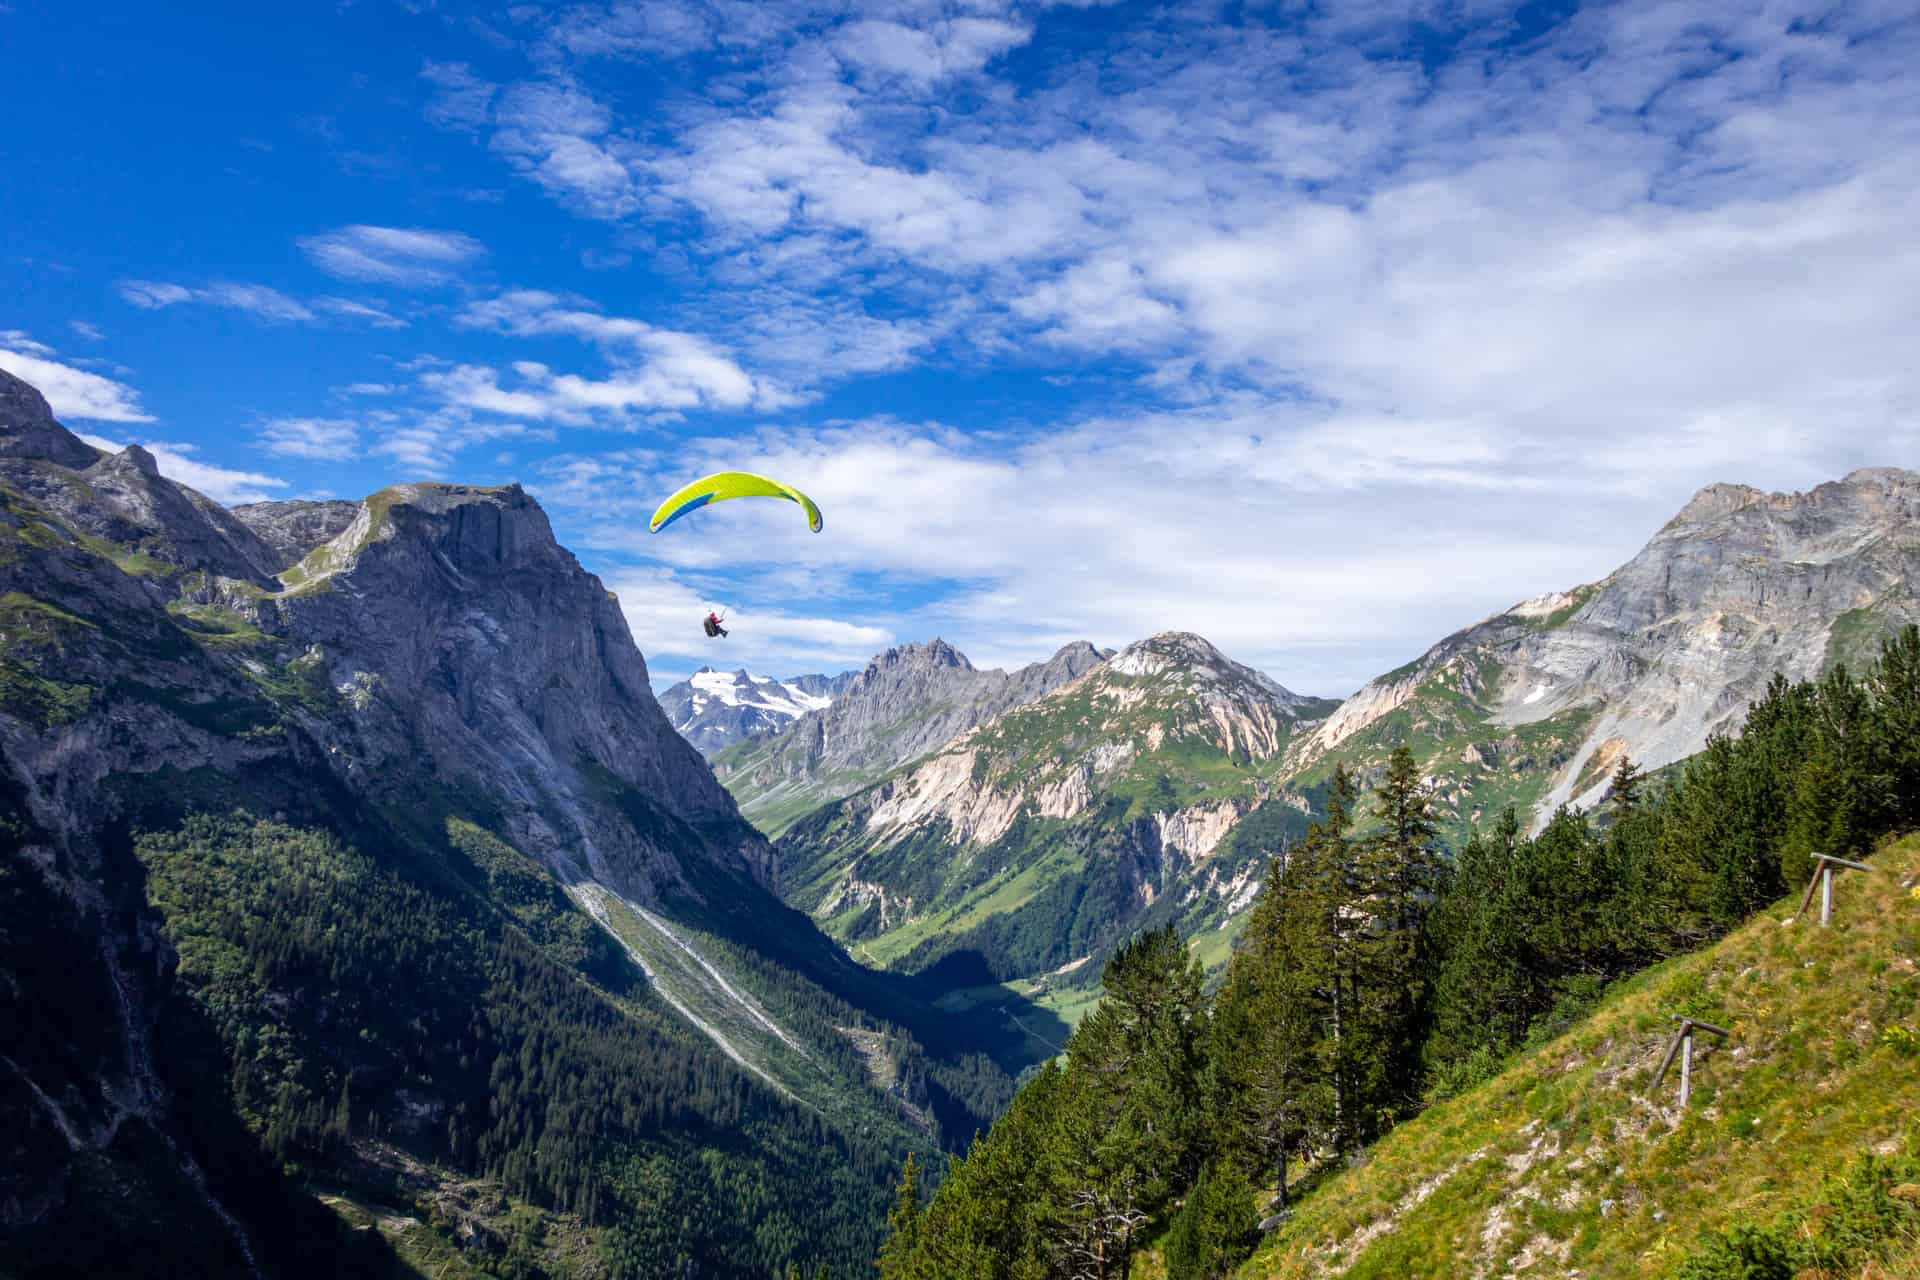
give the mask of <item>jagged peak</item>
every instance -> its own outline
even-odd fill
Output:
[[[129,444],[117,453],[107,455],[97,463],[98,467],[119,470],[131,470],[149,478],[160,479],[160,473],[156,459],[148,450],[137,444]]]
[[[1857,468],[1843,477],[1842,483],[1855,487],[1893,488],[1920,485],[1920,472],[1903,468],[1887,466]]]
[[[48,461],[73,469],[85,469],[100,460],[101,452],[79,438],[56,420],[44,395],[30,383],[4,370],[0,370],[0,455]]]
[[[1716,483],[1700,488],[1668,523],[1663,531],[1695,525],[1718,518],[1737,510],[1765,500],[1769,496],[1766,492],[1748,485],[1732,483]]]
[[[870,660],[867,670],[871,672],[894,667],[948,668],[970,671],[975,670],[967,657],[940,637],[927,642],[917,642],[892,647]]]

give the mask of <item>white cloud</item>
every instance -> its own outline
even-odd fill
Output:
[[[994,18],[960,17],[918,27],[895,21],[869,19],[850,23],[835,33],[832,45],[840,56],[863,70],[899,76],[928,84],[956,75],[977,72],[1000,53],[1026,43],[1033,33],[1031,26]]]
[[[334,297],[323,297],[315,300],[313,306],[322,311],[350,319],[361,320],[378,329],[400,329],[410,327],[408,322],[378,308],[352,300]]]
[[[71,320],[68,326],[79,336],[89,341],[101,341],[105,340],[105,334],[96,326],[86,321],[80,320]]]
[[[203,288],[190,288],[174,283],[123,279],[117,288],[125,302],[152,311],[190,302],[238,309],[269,323],[312,321],[315,314],[303,304],[268,286],[242,283],[219,283]]]
[[[202,462],[192,457],[197,448],[189,443],[137,442],[152,455],[161,474],[227,506],[270,500],[271,490],[288,488],[288,481],[268,475],[224,468]],[[117,452],[126,448],[128,443],[94,435],[82,435],[82,439],[100,449]]]
[[[342,419],[284,418],[266,422],[259,432],[260,443],[271,453],[314,460],[346,460],[357,456],[359,449],[359,432],[356,422]]]
[[[306,306],[267,286],[248,284],[217,284],[196,293],[197,300],[244,311],[268,322],[301,322],[313,320],[313,313]]]
[[[457,456],[471,447],[499,440],[551,441],[552,435],[548,429],[490,417],[477,417],[469,407],[450,405],[429,411],[384,411],[368,415],[365,425],[368,453],[391,458],[419,477],[440,478],[448,475]]]
[[[155,419],[142,409],[138,392],[125,384],[53,360],[54,350],[17,331],[0,331],[0,368],[33,385],[47,400],[57,419],[115,422],[150,422]]]
[[[787,392],[747,373],[733,358],[698,335],[658,327],[636,319],[607,315],[570,304],[554,294],[520,289],[469,304],[455,319],[460,326],[522,336],[568,336],[591,342],[606,350],[615,367],[613,376],[601,381],[568,374],[549,377],[544,367],[532,381],[540,386],[509,393],[497,390],[494,373],[470,367],[421,379],[455,402],[499,412],[582,422],[589,411],[682,411],[700,408],[722,409],[775,408],[791,403]]]
[[[482,366],[460,365],[449,370],[424,373],[420,379],[421,386],[446,404],[493,414],[543,419],[553,415],[555,411],[548,397],[535,391],[502,389],[499,385],[497,371]],[[584,420],[577,414],[572,414],[574,421]]]
[[[425,64],[420,77],[435,86],[436,92],[426,108],[427,120],[440,127],[474,133],[490,121],[492,101],[498,91],[498,86],[479,78],[464,63],[436,63],[429,60]]]
[[[121,281],[118,288],[123,300],[140,308],[154,310],[194,300],[194,291],[177,284],[136,280]]]
[[[602,104],[571,86],[527,82],[506,90],[496,112],[498,128],[491,141],[492,148],[518,170],[590,217],[616,220],[638,211],[642,200],[630,169],[601,140],[610,127],[611,115]]]
[[[354,225],[296,241],[300,249],[322,270],[338,278],[410,288],[422,288],[449,284],[461,269],[486,253],[484,244],[461,232]]]

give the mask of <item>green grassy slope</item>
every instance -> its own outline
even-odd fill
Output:
[[[1813,918],[1795,918],[1798,897],[1778,904],[1717,945],[1653,968],[1622,983],[1590,1019],[1471,1092],[1433,1108],[1376,1143],[1360,1164],[1323,1181],[1239,1273],[1243,1278],[1504,1276],[1659,1277],[1699,1264],[1705,1238],[1726,1228],[1800,1214],[1788,1234],[1812,1246],[1840,1229],[1822,1180],[1861,1170],[1869,1159],[1920,1150],[1920,837],[1909,837],[1876,855],[1874,873],[1847,872],[1837,880],[1835,927],[1822,931]],[[1684,1114],[1674,1109],[1677,1068],[1650,1098],[1649,1086],[1667,1045],[1672,1013],[1685,1013],[1732,1029],[1729,1043],[1698,1037],[1693,1103]],[[1899,1205],[1920,1200],[1910,1178],[1882,1196],[1895,1237],[1888,1255],[1865,1268],[1819,1275],[1920,1275],[1920,1212],[1903,1221]],[[1692,1273],[1773,1277],[1773,1270]]]

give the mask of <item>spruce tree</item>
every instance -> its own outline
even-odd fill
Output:
[[[887,1217],[888,1234],[877,1262],[882,1280],[918,1280],[929,1275],[919,1254],[919,1239],[922,1212],[919,1201],[919,1173],[914,1155],[910,1151],[903,1165],[901,1179],[896,1188],[895,1202]]]
[[[1639,794],[1644,778],[1640,768],[1627,754],[1622,753],[1612,775],[1610,785],[1610,800],[1613,816],[1616,822],[1635,811],[1639,803]]]
[[[1169,1280],[1223,1280],[1250,1253],[1258,1234],[1258,1219],[1251,1182],[1230,1157],[1204,1167],[1179,1213],[1172,1220],[1164,1252]]]

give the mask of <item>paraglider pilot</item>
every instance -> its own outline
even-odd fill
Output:
[[[722,619],[711,610],[704,621],[705,634],[709,637],[725,637],[730,633],[721,625]]]

